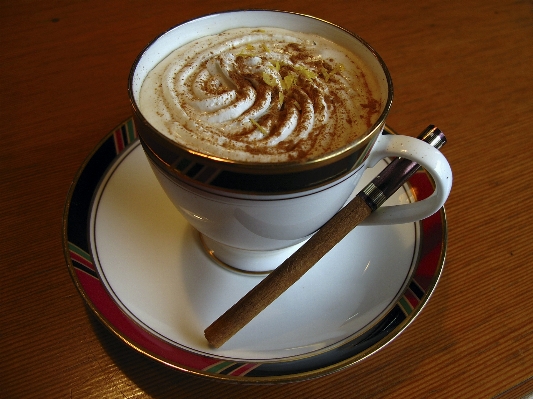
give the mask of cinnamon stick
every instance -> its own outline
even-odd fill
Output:
[[[401,158],[396,158],[352,200],[334,216],[301,247],[291,256],[227,311],[208,327],[204,332],[206,339],[213,347],[218,348],[234,335],[299,279],[315,264],[353,229],[374,211],[382,205],[384,201],[412,176],[420,166],[416,162]],[[429,125],[417,138],[439,149],[447,142],[443,132],[434,125]]]
[[[234,335],[299,279],[328,252],[362,221],[370,214],[372,210],[362,197],[357,196],[351,201],[334,216],[301,247],[292,255],[207,328],[203,333],[211,346],[218,348]]]

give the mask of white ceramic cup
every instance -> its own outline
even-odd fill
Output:
[[[383,158],[400,156],[417,162],[429,172],[435,183],[435,192],[428,198],[419,202],[380,209],[368,219],[367,224],[391,224],[417,221],[437,212],[443,205],[451,191],[452,176],[450,167],[445,157],[430,145],[412,137],[397,135],[383,135],[382,131],[392,102],[392,82],[387,68],[377,53],[359,37],[335,25],[309,16],[279,11],[234,11],[205,16],[176,26],[152,41],[136,60],[130,74],[129,91],[136,127],[143,147],[158,180],[172,202],[193,227],[198,230],[208,251],[223,263],[246,272],[267,272],[280,264],[343,206],[355,188],[366,168],[372,167]],[[384,109],[377,121],[363,137],[338,151],[307,163],[253,164],[216,159],[187,149],[169,139],[147,122],[138,106],[140,88],[147,73],[174,49],[197,38],[239,27],[259,27],[263,26],[278,27],[317,34],[335,42],[355,53],[369,65],[379,78],[383,98],[387,99]]]

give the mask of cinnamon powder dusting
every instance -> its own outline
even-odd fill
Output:
[[[198,151],[232,159],[259,162],[304,161],[342,147],[364,134],[376,121],[382,111],[383,103],[376,79],[357,57],[344,48],[317,36],[273,28],[249,29],[228,30],[222,34],[204,38],[178,49],[150,73],[141,90],[141,111],[158,119],[152,123],[172,138]]]

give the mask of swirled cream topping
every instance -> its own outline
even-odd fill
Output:
[[[150,71],[141,88],[139,107],[146,119],[157,129],[177,142],[193,150],[213,156],[239,161],[260,162],[279,162],[311,159],[342,147],[366,132],[375,122],[381,113],[384,103],[375,77],[353,53],[321,37],[282,29],[265,27],[234,29],[193,41],[175,50]]]

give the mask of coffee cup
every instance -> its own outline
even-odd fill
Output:
[[[183,216],[199,233],[206,250],[222,264],[248,273],[263,273],[273,269],[289,256],[342,207],[353,192],[364,171],[386,157],[404,157],[419,163],[432,176],[436,190],[429,198],[415,203],[389,207],[372,215],[366,223],[379,225],[412,222],[428,217],[442,207],[451,190],[452,174],[446,158],[429,144],[408,136],[382,134],[393,97],[392,80],[383,60],[362,38],[340,27],[313,17],[284,11],[240,10],[209,15],[185,22],[158,36],[139,54],[131,70],[128,87],[137,131],[144,150],[157,179],[170,199]],[[171,110],[157,108],[149,111],[141,97],[142,88],[159,65],[163,65],[153,92],[162,87],[163,107],[172,99]],[[345,105],[337,90],[345,85],[352,58],[357,60],[357,79],[363,75],[362,89],[352,90]],[[310,54],[323,39],[349,55],[343,63],[336,62],[327,49],[325,55]],[[253,108],[267,96],[270,102],[252,116],[251,109],[237,110],[239,92],[246,107]],[[335,135],[345,131],[348,124],[361,130],[356,137],[348,136],[338,143]],[[178,68],[165,61],[176,49],[186,49],[176,57]],[[351,114],[353,96],[359,96],[358,115]],[[234,66],[224,71],[224,64],[241,65],[246,72],[239,76]],[[322,97],[317,87],[336,85],[334,89]],[[237,125],[244,126],[243,131],[220,137]],[[333,135],[325,146],[317,132]],[[186,88],[175,86],[190,79],[191,73],[197,75]],[[287,122],[270,122],[273,114],[283,117]],[[228,121],[226,107],[237,116]],[[182,125],[173,120],[173,114],[185,121]],[[217,98],[217,104],[205,102],[212,96]],[[299,134],[298,139],[290,138],[295,131]],[[167,120],[160,124],[159,116]],[[250,101],[249,90],[255,97]],[[275,127],[283,124],[285,130]]]

